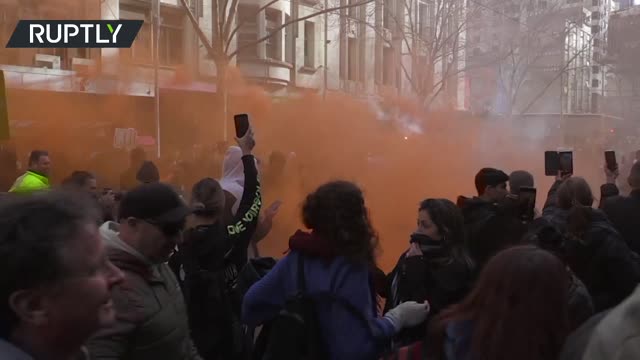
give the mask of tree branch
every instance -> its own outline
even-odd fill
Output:
[[[300,18],[294,19],[284,23],[276,28],[270,33],[252,42],[239,47],[232,53],[227,56],[231,59],[234,57],[240,52],[245,49],[258,44],[274,36],[289,25],[310,19],[326,13],[332,12],[337,10],[361,6],[376,1],[374,0],[364,0],[357,3],[325,9]]]
[[[207,51],[208,55],[213,58],[217,57],[216,56],[215,51],[212,45],[206,35],[201,29],[199,25],[198,21],[191,11],[190,7],[185,0],[180,0],[181,3],[200,40]]]
[[[238,23],[236,27],[234,28],[226,39],[225,53],[227,53],[232,42],[233,37],[235,36],[242,26],[246,24],[246,20]],[[256,17],[260,12],[265,10],[272,5],[276,3],[281,0],[272,0],[266,4],[258,9],[255,14]]]
[[[535,102],[539,100],[553,83],[565,72],[566,72],[572,62],[585,51],[586,51],[590,43],[586,43],[581,50],[575,53],[566,63],[563,67],[550,82],[548,82],[541,92],[530,102],[528,104],[520,114],[522,115],[526,113],[531,107]]]
[[[225,54],[228,50],[228,45],[231,41],[232,37],[229,37],[229,33],[232,25],[235,19],[239,0],[232,0],[231,7],[229,11],[228,19],[223,27],[222,36],[221,40],[223,40],[224,46],[223,50]],[[225,0],[225,12],[226,10],[226,4],[228,0]]]

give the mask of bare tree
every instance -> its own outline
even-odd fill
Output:
[[[451,80],[456,80],[458,74],[464,71],[464,66],[458,66],[458,61],[464,56],[465,40],[465,34],[468,24],[469,9],[463,0],[395,0],[402,2],[398,4],[390,1],[384,1],[382,18],[387,17],[387,29],[378,22],[369,18],[368,24],[387,45],[400,53],[400,60],[397,65],[401,71],[402,79],[408,83],[414,95],[418,97],[425,108],[430,108],[439,96],[448,89]]]
[[[316,11],[308,15],[300,17],[294,17],[273,29],[263,36],[249,43],[245,43],[234,48],[236,36],[246,23],[242,21],[237,21],[238,7],[240,0],[212,0],[213,37],[209,39],[192,12],[186,0],[180,0],[183,7],[196,31],[200,41],[207,51],[209,57],[214,61],[216,67],[218,86],[224,89],[224,81],[227,68],[242,51],[255,46],[275,36],[279,35],[281,31],[287,27],[324,14],[329,13],[345,8],[361,6],[370,3],[376,0],[362,0],[347,5],[330,7],[316,6]],[[282,0],[271,0],[255,10],[254,17]]]
[[[580,70],[576,66],[576,60],[587,54],[591,47],[591,40],[585,43],[567,59],[565,45],[567,37],[571,31],[580,30],[579,24],[583,22],[576,9],[563,9],[557,5],[543,9],[521,8],[518,3],[500,1],[501,9],[513,9],[509,14],[496,10],[495,3],[479,4],[484,10],[484,15],[480,17],[487,27],[492,29],[496,35],[491,48],[477,50],[482,54],[481,66],[495,64],[497,84],[500,90],[504,108],[503,115],[510,117],[515,111],[516,107],[521,107],[523,113],[529,110],[533,104],[541,98],[556,80],[569,71]],[[532,80],[546,82],[537,94],[530,97],[522,92],[525,81]],[[567,26],[567,22],[575,21],[575,26]]]

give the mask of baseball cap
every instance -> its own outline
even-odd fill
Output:
[[[162,224],[183,222],[192,211],[172,187],[163,183],[151,183],[140,185],[128,192],[124,194],[120,203],[118,216],[119,220],[131,217],[140,219],[151,220],[155,223]]]

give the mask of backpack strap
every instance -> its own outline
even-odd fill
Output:
[[[298,255],[297,268],[297,280],[298,294],[303,295],[307,292],[305,275],[304,266],[304,257],[303,255],[299,253]]]
[[[329,303],[336,303],[344,308],[361,322],[369,332],[373,335],[372,325],[370,321],[360,309],[359,309],[349,301],[337,295],[331,291],[321,291],[310,293],[307,292],[306,282],[304,268],[304,257],[302,254],[298,254],[297,267],[297,278],[298,294],[313,300]]]

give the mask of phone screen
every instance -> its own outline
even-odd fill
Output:
[[[573,152],[571,151],[563,151],[559,152],[559,157],[560,171],[564,174],[573,174]]]
[[[559,170],[560,170],[559,157],[559,153],[556,151],[546,151],[545,154],[545,175],[548,176],[556,176]]]
[[[608,150],[610,151],[605,151],[605,159],[607,168],[612,172],[617,170],[618,166],[616,159],[616,156],[615,151]]]
[[[246,134],[249,129],[249,118],[248,114],[238,114],[234,116],[234,120],[236,133],[236,137],[238,138],[242,138]]]
[[[521,187],[519,195],[519,201],[521,208],[521,215],[523,220],[530,221],[534,220],[535,212],[535,207],[537,192],[536,188],[528,187]]]

